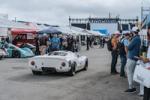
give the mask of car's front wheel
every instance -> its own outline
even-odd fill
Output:
[[[41,75],[43,73],[40,71],[36,71],[32,70],[33,75]]]
[[[71,69],[68,74],[70,75],[68,76],[74,76],[76,73],[76,63],[73,63],[71,67]]]

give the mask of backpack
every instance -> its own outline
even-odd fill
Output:
[[[112,47],[113,47],[111,42],[112,40],[112,38],[108,40],[107,43],[107,47],[108,51],[112,51]]]
[[[124,39],[123,39],[119,42],[118,43],[117,47],[119,51],[120,56],[121,55],[126,55],[125,47],[123,41],[124,43]]]

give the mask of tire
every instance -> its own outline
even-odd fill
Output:
[[[17,56],[16,54],[16,58],[21,58],[21,54],[18,50]]]
[[[83,69],[85,71],[87,71],[88,67],[88,58],[85,63],[85,65]]]
[[[69,76],[74,76],[76,73],[75,69],[76,67],[76,63],[73,63],[71,67],[71,70],[68,72]]]
[[[0,56],[0,60],[4,57]]]
[[[32,70],[33,75],[41,75],[43,73],[40,71],[34,71]]]
[[[13,53],[12,56],[12,58],[21,58],[21,53],[17,50],[15,50],[11,53]]]

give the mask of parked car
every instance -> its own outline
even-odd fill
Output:
[[[20,58],[33,57],[34,55],[32,51],[28,48],[20,48],[12,44],[8,44],[8,48],[6,48],[6,50],[8,53],[8,57],[13,58]]]
[[[3,49],[0,49],[0,60],[8,55],[7,54]]]
[[[68,73],[68,75],[74,76],[76,72],[83,69],[83,70],[87,70],[88,66],[88,58],[85,56],[81,56],[72,52],[68,51],[55,51],[45,55],[40,56],[36,56],[32,58],[30,58],[29,62],[29,66],[31,67],[32,73],[35,75],[39,75],[43,73],[41,72],[63,72]]]
[[[35,53],[36,49],[37,48],[33,45],[29,43],[25,43],[27,44],[23,44],[19,47],[22,48],[30,48],[28,49],[32,50],[33,53]]]

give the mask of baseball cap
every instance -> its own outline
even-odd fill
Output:
[[[139,32],[139,28],[137,27],[133,27],[131,31],[132,32]]]
[[[112,34],[116,35],[120,35],[122,34],[118,31],[116,31]]]
[[[122,34],[126,36],[130,35],[131,32],[129,31],[123,31]]]

